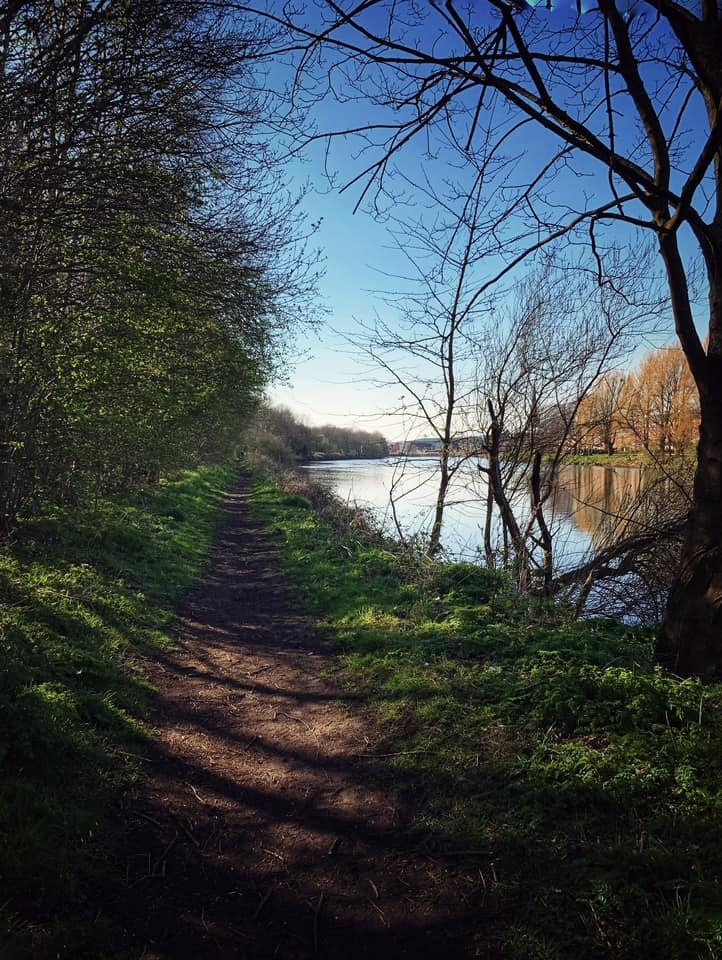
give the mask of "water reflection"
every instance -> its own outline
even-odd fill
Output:
[[[576,526],[587,534],[591,542],[597,547],[623,535],[629,526],[628,514],[630,507],[638,498],[645,482],[643,469],[636,466],[613,466],[565,465],[560,469],[555,495],[555,507],[571,518]]]
[[[564,465],[560,471],[552,503],[552,519],[559,566],[567,568],[581,561],[595,547],[621,535],[629,522],[620,519],[646,483],[644,472],[640,467]],[[314,477],[327,483],[343,499],[369,509],[388,532],[393,533],[396,520],[407,536],[422,535],[429,530],[439,462],[432,458],[419,458],[403,462],[384,460],[322,462],[305,467]],[[442,541],[448,555],[468,559],[478,558],[485,513],[486,485],[474,462],[463,464],[450,491]],[[514,504],[519,517],[523,520],[528,510],[527,494],[521,489]],[[392,493],[395,506],[395,516],[389,505]],[[500,534],[498,522],[494,531],[495,538]]]

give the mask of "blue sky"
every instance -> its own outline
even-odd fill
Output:
[[[270,392],[271,401],[288,406],[308,422],[315,424],[332,423],[362,429],[380,429],[391,438],[398,425],[382,414],[395,401],[398,391],[382,391],[368,383],[368,371],[346,342],[343,335],[355,332],[357,319],[371,320],[375,307],[382,308],[371,291],[379,286],[381,279],[375,270],[388,264],[392,254],[386,229],[363,212],[353,213],[354,195],[329,190],[317,174],[313,178],[316,187],[308,194],[304,205],[312,221],[322,220],[315,241],[325,261],[325,272],[320,285],[321,301],[327,313],[323,326],[300,337],[297,343],[297,357],[288,384],[275,385]],[[312,171],[305,167],[297,170],[297,176],[310,175]]]

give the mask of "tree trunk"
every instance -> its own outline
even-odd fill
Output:
[[[702,399],[702,422],[694,487],[694,495],[678,573],[669,596],[665,617],[656,652],[657,660],[676,673],[686,676],[692,675],[722,677],[722,396],[712,399],[708,396]],[[722,395],[722,370],[716,374],[710,369],[710,389]]]
[[[489,569],[494,568],[496,565],[491,536],[494,501],[492,485],[489,479],[487,479],[487,490],[486,507],[484,527],[484,544],[486,564]]]
[[[441,534],[447,494],[450,481],[449,462],[449,441],[444,441],[441,452],[440,461],[440,478],[435,509],[435,513],[427,552],[429,556],[434,556],[441,550]]]
[[[691,311],[686,279],[675,234],[660,235],[660,251],[665,262],[677,332],[700,396],[700,433],[692,503],[678,571],[669,594],[664,620],[655,652],[657,661],[680,675],[722,678],[722,207],[716,225],[706,232],[706,262],[710,292],[709,336],[706,355],[696,333]]]
[[[531,577],[531,562],[526,540],[520,528],[508,497],[501,470],[501,429],[491,401],[487,401],[491,421],[490,434],[486,449],[489,464],[485,471],[492,491],[494,500],[500,512],[504,538],[504,566],[508,565],[508,544],[510,539],[514,554],[514,564],[519,588],[522,593],[528,590]]]
[[[543,596],[549,598],[553,595],[553,538],[544,515],[544,503],[548,497],[542,495],[541,471],[542,457],[541,452],[535,451],[533,458],[531,482],[532,515],[538,527],[540,534],[540,542],[543,553],[543,581],[542,588]]]

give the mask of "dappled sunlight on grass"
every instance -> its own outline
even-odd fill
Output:
[[[501,938],[509,958],[643,957],[690,958],[722,956],[722,690],[691,679],[682,681],[652,665],[652,633],[605,620],[572,621],[564,609],[517,597],[504,575],[469,565],[443,566],[401,556],[387,540],[325,523],[306,504],[259,481],[255,495],[256,513],[277,533],[287,566],[342,655],[342,683],[372,701],[389,752],[387,788],[408,795],[416,812],[415,831],[431,856],[471,856],[502,908]]]
[[[134,655],[168,646],[174,599],[192,581],[206,557],[218,521],[220,498],[234,475],[227,468],[194,472],[130,498],[102,501],[93,509],[63,509],[28,522],[15,543],[0,555],[0,641],[2,658],[0,752],[3,773],[0,790],[0,901],[10,901],[7,923],[0,930],[0,953],[26,930],[11,911],[14,898],[42,898],[72,891],[82,845],[97,833],[102,800],[107,789],[134,776],[133,743],[143,733],[139,718],[148,695],[148,684],[131,668]]]

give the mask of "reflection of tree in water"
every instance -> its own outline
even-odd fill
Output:
[[[636,467],[610,467],[585,465],[560,468],[554,511],[570,516],[581,530],[588,534],[595,548],[606,544],[611,536],[624,535],[629,522],[629,509],[638,498],[644,483],[644,471]]]
[[[589,585],[590,591],[585,609],[591,613],[631,615],[643,621],[656,622],[662,617],[664,599],[677,564],[681,545],[681,526],[689,509],[692,474],[691,464],[681,461],[671,467],[651,464],[640,467],[572,466],[561,468],[554,503],[556,512],[572,518],[578,527],[589,535],[597,558],[596,570],[590,571]]]

